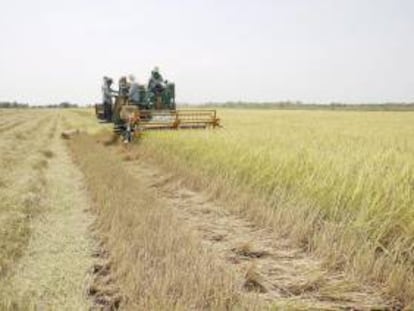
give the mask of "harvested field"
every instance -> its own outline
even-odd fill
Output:
[[[1,162],[2,183],[0,217],[1,224],[0,239],[1,248],[0,259],[0,309],[5,310],[45,309],[49,310],[86,310],[90,304],[85,293],[87,277],[93,261],[91,254],[94,246],[88,228],[92,218],[86,211],[88,207],[87,197],[81,188],[83,183],[81,174],[72,163],[59,133],[62,128],[62,115],[57,111],[28,111],[7,115],[7,122],[17,125],[0,135],[0,143],[2,147]]]

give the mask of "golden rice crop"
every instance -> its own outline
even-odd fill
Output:
[[[407,303],[414,300],[414,112],[313,111],[239,110],[219,110],[225,128],[215,131],[175,131],[146,133],[140,143],[141,149],[149,158],[153,158],[185,174],[192,184],[209,188],[215,195],[235,199],[239,197],[257,199],[255,204],[251,204],[243,211],[252,214],[257,210],[266,210],[261,219],[283,233],[288,235],[326,260],[326,264],[333,269],[344,269],[357,278],[379,284],[387,294],[397,297]]]

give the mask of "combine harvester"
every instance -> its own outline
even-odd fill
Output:
[[[220,121],[217,117],[216,110],[194,109],[187,109],[177,110],[175,100],[175,84],[166,82],[164,85],[157,85],[151,93],[145,86],[140,86],[140,103],[131,103],[127,95],[120,95],[120,92],[112,97],[116,98],[111,108],[112,120],[114,124],[114,131],[122,135],[126,142],[131,142],[134,136],[146,130],[181,129],[210,128],[220,127]],[[103,104],[95,104],[95,112],[98,119],[105,120]]]

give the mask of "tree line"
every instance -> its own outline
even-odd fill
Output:
[[[335,103],[324,104],[316,103],[303,103],[299,101],[264,102],[246,102],[238,101],[236,102],[232,102],[216,103],[212,102],[199,105],[196,107],[214,108],[212,107],[229,108],[260,109],[274,109],[297,110],[355,110],[378,111],[414,111],[414,103],[363,103],[357,104]],[[188,104],[181,104],[180,107],[192,107]]]
[[[77,104],[70,103],[68,102],[64,102],[57,104],[37,105],[30,105],[26,103],[10,102],[0,102],[0,109],[3,108],[77,108],[80,106]]]

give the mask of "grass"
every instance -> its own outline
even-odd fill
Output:
[[[177,131],[147,133],[139,143],[142,156],[162,164],[168,169],[182,175],[191,186],[209,189],[213,196],[225,200],[240,212],[251,216],[261,223],[272,226],[282,234],[287,235],[307,249],[325,259],[326,265],[332,269],[344,270],[358,279],[375,283],[387,295],[397,298],[405,304],[414,303],[414,112],[362,112],[233,110],[220,110],[220,116],[225,128],[217,131]]]

